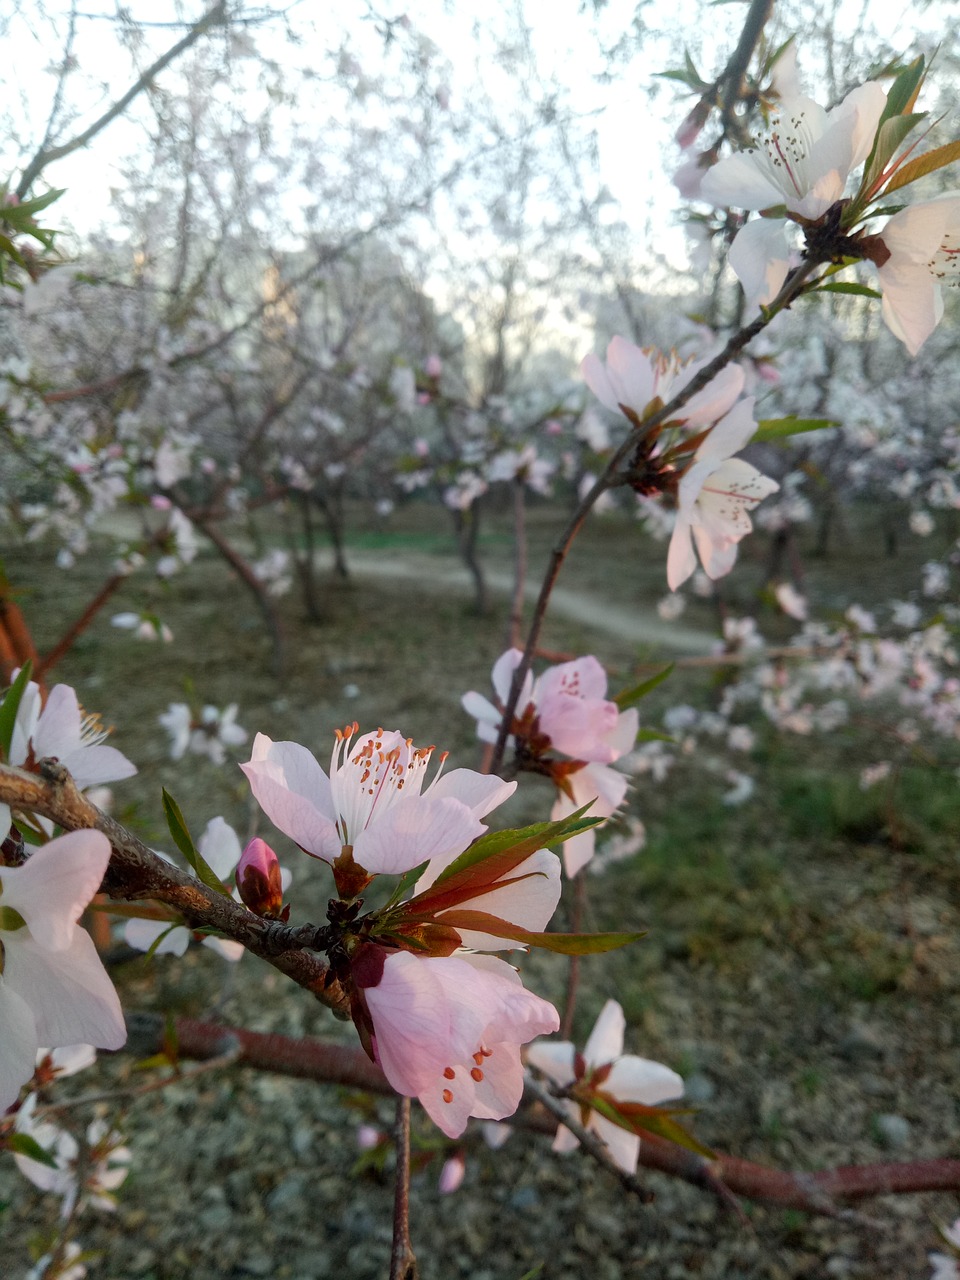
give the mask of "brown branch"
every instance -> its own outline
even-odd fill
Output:
[[[115,103],[85,130],[66,143],[48,149],[42,146],[27,166],[18,184],[16,194],[20,200],[25,199],[35,181],[48,164],[64,157],[83,147],[126,110],[132,101],[151,84],[158,74],[212,28],[228,23],[226,0],[219,1],[190,28],[184,37],[157,59]]]
[[[173,906],[190,927],[210,928],[240,943],[307,990],[341,1017],[349,1017],[349,999],[318,954],[297,945],[299,933],[265,921],[229,896],[217,892],[194,877],[162,859],[111,817],[103,813],[79,792],[68,772],[55,761],[40,761],[40,773],[32,773],[6,765],[0,765],[0,799],[16,811],[25,811],[49,818],[67,830],[98,829],[109,838],[113,852],[102,889],[109,897],[124,900],[152,899]]]
[[[960,1191],[960,1159],[936,1159],[843,1166],[811,1172],[780,1170],[718,1152],[712,1161],[653,1134],[642,1135],[639,1162],[645,1168],[677,1178],[719,1197],[729,1206],[731,1195],[835,1218],[848,1216],[842,1202],[854,1202],[882,1195],[927,1192]],[[238,1043],[238,1064],[391,1096],[394,1092],[380,1069],[357,1048],[323,1040],[269,1035],[188,1019],[177,1019],[174,1025],[178,1052],[182,1057],[204,1059],[219,1056]],[[128,1014],[130,1037],[126,1050],[143,1058],[162,1051],[166,1043],[167,1027],[161,1014]],[[552,1135],[558,1118],[531,1104],[542,1101],[536,1092],[528,1089],[525,1107],[507,1122],[519,1129]]]
[[[37,677],[43,676],[67,654],[81,634],[85,631],[98,613],[129,576],[127,573],[116,573],[107,579],[99,591],[87,605],[79,617],[73,622],[49,651],[40,659],[36,668]]]
[[[396,1108],[395,1141],[396,1158],[394,1220],[389,1280],[418,1280],[418,1268],[409,1233],[410,1128],[410,1097],[398,1096]]]

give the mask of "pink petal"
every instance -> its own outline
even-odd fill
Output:
[[[15,909],[24,919],[32,936],[41,946],[53,950],[63,950],[69,947],[75,935],[77,919],[100,887],[110,856],[110,843],[100,831],[80,830],[58,837],[36,851],[20,868],[0,868],[0,902]]]
[[[678,514],[669,545],[667,561],[667,579],[670,590],[674,592],[696,571],[697,561],[692,542],[692,532],[690,520]]]
[[[401,874],[432,858],[444,858],[461,852],[487,828],[458,800],[414,796],[409,799],[393,804],[375,821],[358,835],[353,844],[353,855],[356,862],[370,874]]]
[[[255,740],[251,760],[240,766],[248,778],[255,798],[274,825],[308,853],[331,862],[341,853],[341,842],[337,829],[329,779],[310,752],[294,742],[272,742],[266,735],[258,734]]]
[[[33,1013],[39,1043],[52,1047],[83,1042],[105,1049],[118,1049],[126,1041],[126,1028],[117,994],[87,933],[77,928],[72,944],[64,950],[54,952],[41,947],[30,937],[22,937],[23,930],[7,936],[4,981],[24,1000]]]
[[[485,775],[466,768],[460,768],[441,775],[429,789],[429,799],[453,798],[467,807],[477,819],[481,819],[509,798],[517,788],[516,781],[505,781],[495,775]]]

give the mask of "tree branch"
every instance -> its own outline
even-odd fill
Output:
[[[811,1172],[776,1169],[719,1152],[712,1161],[655,1135],[643,1134],[639,1159],[641,1166],[687,1182],[718,1197],[728,1207],[733,1196],[837,1218],[850,1216],[843,1204],[883,1195],[925,1192],[960,1191],[960,1159],[936,1159],[843,1166]],[[178,1053],[185,1058],[205,1059],[220,1056],[238,1044],[237,1062],[241,1065],[392,1096],[394,1092],[379,1068],[358,1048],[314,1038],[297,1039],[280,1035],[268,1035],[190,1019],[177,1019],[174,1025]],[[130,1039],[125,1049],[142,1058],[164,1050],[167,1025],[160,1014],[136,1013],[127,1016]],[[552,1135],[558,1123],[553,1106],[531,1106],[544,1100],[528,1083],[524,1108],[507,1121],[513,1128]],[[566,1113],[557,1099],[551,1099],[567,1124]]]
[[[49,149],[43,144],[25,169],[17,188],[16,194],[20,200],[25,199],[33,184],[47,165],[82,148],[126,110],[130,103],[151,84],[158,74],[213,27],[227,24],[227,0],[219,0],[204,16],[190,28],[185,36],[157,59],[115,103],[85,130],[69,141]]]
[[[112,898],[126,900],[152,899],[173,906],[190,927],[211,928],[246,947],[315,996],[341,1018],[349,1018],[349,998],[317,953],[303,948],[301,933],[258,917],[232,898],[208,887],[198,879],[162,859],[116,821],[91,804],[77,788],[68,772],[55,761],[40,761],[38,774],[5,765],[0,765],[0,799],[16,811],[27,811],[49,818],[68,831],[93,828],[104,833],[111,842],[112,854],[102,890]]]

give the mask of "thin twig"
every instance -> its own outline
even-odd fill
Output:
[[[419,1274],[409,1232],[410,1130],[410,1097],[398,1096],[396,1108],[395,1142],[396,1156],[394,1214],[393,1234],[389,1280],[417,1280]]]
[[[25,199],[35,181],[48,164],[64,157],[85,146],[115,119],[122,114],[133,100],[151,84],[158,74],[213,27],[227,24],[227,0],[219,0],[215,5],[192,26],[185,36],[157,59],[111,107],[85,130],[66,143],[48,149],[44,144],[28,164],[18,184],[16,194],[20,200]]]
[[[613,1174],[625,1189],[646,1204],[652,1202],[654,1195],[636,1175],[624,1169],[613,1160],[605,1143],[598,1136],[587,1129],[573,1116],[569,1114],[567,1106],[527,1071],[525,1075],[525,1091],[538,1101],[558,1122],[566,1127],[579,1141],[584,1150],[603,1167]]]

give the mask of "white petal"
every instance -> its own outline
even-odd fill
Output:
[[[650,1106],[682,1097],[684,1092],[683,1078],[663,1064],[632,1055],[625,1055],[616,1061],[603,1087],[606,1092],[624,1102],[638,1102]]]
[[[667,579],[670,590],[674,592],[694,573],[697,567],[697,559],[693,548],[691,524],[689,520],[678,515],[670,540],[667,561]]]
[[[594,1068],[611,1063],[622,1054],[625,1028],[625,1018],[621,1006],[615,1000],[608,1000],[603,1007],[584,1049],[584,1057],[589,1067]]]
[[[221,880],[225,880],[236,868],[242,852],[239,839],[235,831],[220,815],[209,821],[198,843],[199,851],[214,873]]]
[[[307,749],[294,742],[272,742],[266,735],[258,734],[255,740],[251,760],[240,766],[248,778],[255,798],[274,825],[307,852],[331,862],[340,854],[341,842],[336,829],[332,795],[329,780],[317,761]]]
[[[171,927],[171,922],[137,918],[131,918],[126,921],[124,928],[124,938],[128,945],[138,950],[149,951],[160,935],[166,935],[154,951],[154,955],[171,954],[180,957],[184,955],[189,946],[191,934],[185,926]]]
[[[12,989],[8,980],[0,975],[0,1076],[0,1115],[17,1100],[20,1089],[33,1075],[39,1042],[34,1017],[27,1003]]]
[[[707,170],[703,178],[700,189],[701,198],[719,207],[731,207],[749,210],[758,210],[784,203],[784,191],[773,183],[758,163],[753,152],[744,151],[725,158]]]
[[[517,788],[516,780],[508,782],[494,775],[485,775],[466,768],[459,768],[442,775],[429,789],[429,799],[453,798],[465,805],[477,819],[481,819],[509,798]]]
[[[769,304],[777,295],[785,280],[789,268],[790,252],[785,235],[786,222],[779,219],[760,218],[747,222],[737,234],[731,246],[727,260],[743,286],[748,311],[752,312],[762,305]]]
[[[83,1042],[105,1049],[118,1049],[126,1041],[126,1029],[118,997],[91,940],[84,930],[77,929],[72,943],[66,950],[54,952],[42,948],[31,937],[22,937],[23,931],[8,935],[6,942],[5,979],[30,1008],[35,1019],[38,1042],[52,1047]]]
[[[545,1040],[537,1040],[527,1046],[525,1053],[529,1064],[544,1074],[555,1083],[561,1086],[565,1086],[571,1083],[575,1077],[574,1065],[576,1049],[572,1042]]]
[[[611,1157],[618,1166],[629,1173],[636,1171],[639,1156],[640,1142],[639,1136],[617,1125],[594,1112],[591,1116],[589,1126],[604,1142]]]
[[[23,917],[33,938],[43,947],[62,951],[70,945],[75,935],[77,919],[100,887],[110,856],[110,843],[100,831],[80,830],[58,837],[36,851],[20,868],[0,868],[0,903],[13,908]]]

